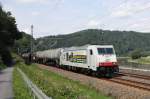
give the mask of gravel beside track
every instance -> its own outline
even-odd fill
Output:
[[[73,80],[78,81],[83,84],[87,85],[96,89],[96,90],[101,92],[105,94],[105,95],[112,96],[116,99],[150,99],[150,92],[148,91],[147,91],[140,89],[124,85],[116,83],[99,78],[88,76],[81,74],[76,73],[68,71],[53,67],[42,65],[37,65],[41,68],[49,70],[63,76]]]

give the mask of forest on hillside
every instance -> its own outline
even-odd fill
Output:
[[[84,30],[69,34],[64,35],[60,35],[50,36],[39,38],[35,41],[35,51],[41,50],[45,50],[53,48],[59,48],[75,46],[80,46],[88,44],[99,44],[97,45],[109,44],[114,45],[116,52],[118,56],[127,55],[131,52],[136,50],[140,50],[140,51],[145,53],[149,53],[150,49],[150,34],[148,33],[143,33],[131,31],[112,31],[108,30],[94,29],[86,29],[88,30]]]

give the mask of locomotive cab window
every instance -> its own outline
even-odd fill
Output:
[[[106,48],[107,55],[108,54],[114,54],[113,48]]]
[[[113,48],[97,48],[98,52],[98,54],[114,54],[114,52]]]

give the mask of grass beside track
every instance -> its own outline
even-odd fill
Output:
[[[15,66],[13,73],[13,87],[14,95],[14,99],[33,99],[31,95],[30,97],[30,94],[28,88],[27,89],[26,84],[23,79],[21,75],[17,70]]]
[[[76,81],[71,80],[67,78],[61,76],[55,73],[51,72],[47,70],[41,69],[35,64],[31,65],[28,66],[22,63],[19,65],[18,65],[27,75],[47,96],[50,96],[54,99],[106,99],[111,98],[106,96],[105,96],[101,94],[93,88],[83,85]]]
[[[135,60],[132,59],[127,60],[130,62],[132,62],[142,64],[148,64],[149,66],[150,62],[150,56],[148,57],[142,57],[138,59],[133,59]]]

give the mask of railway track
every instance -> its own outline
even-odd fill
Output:
[[[126,76],[138,78],[148,80],[150,80],[150,76],[137,74],[129,73],[124,72],[120,72],[117,74],[124,76]]]
[[[105,80],[113,82],[120,84],[126,85],[129,86],[136,88],[141,89],[148,91],[150,91],[150,84],[136,81],[126,79],[118,77],[114,77],[116,78],[108,79],[103,79]]]

